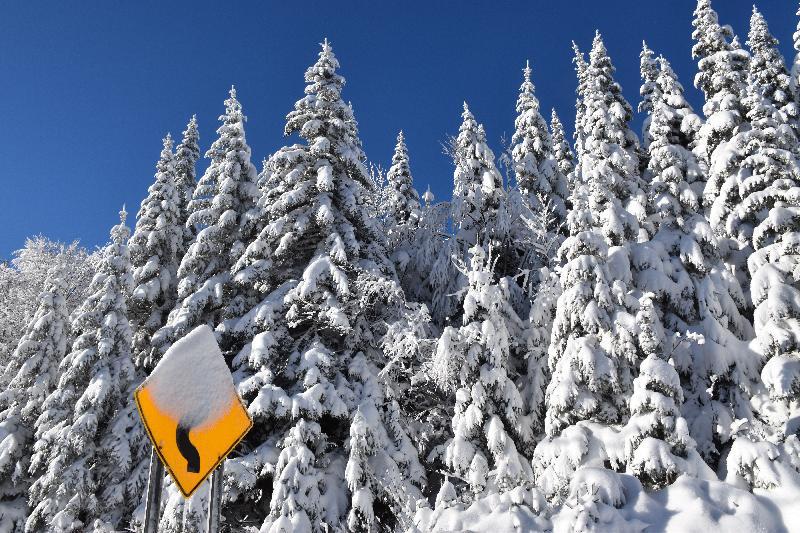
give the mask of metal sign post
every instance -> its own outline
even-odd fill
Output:
[[[224,460],[211,475],[211,485],[209,501],[207,528],[207,533],[218,533],[220,526],[220,516],[222,500],[223,477],[224,473]]]
[[[153,447],[151,454],[151,460],[149,472],[145,512],[144,533],[157,533],[158,523],[159,523],[160,505],[162,493],[162,486],[164,474],[164,467]]]

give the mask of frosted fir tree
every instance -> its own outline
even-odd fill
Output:
[[[528,346],[526,360],[524,364],[526,371],[519,378],[520,391],[524,401],[528,420],[536,437],[544,434],[545,406],[546,389],[550,376],[550,371],[548,367],[548,350],[550,343],[553,323],[561,290],[559,275],[544,268],[538,274],[539,282],[530,309],[527,326]]]
[[[645,207],[646,201],[639,172],[638,141],[628,125],[632,111],[622,95],[621,88],[613,79],[614,69],[601,36],[597,33],[594,39],[588,67],[584,103],[586,110],[583,127],[586,137],[583,142],[583,153],[580,157],[576,171],[580,176],[580,181],[589,187],[589,208],[598,213],[598,226],[602,226],[602,235],[609,245],[616,246],[630,241],[635,242],[639,239],[639,221],[646,221]],[[608,191],[594,191],[603,188]]]
[[[36,420],[41,413],[41,405],[55,387],[58,380],[58,366],[66,353],[69,327],[66,300],[67,284],[62,278],[59,268],[50,272],[44,291],[38,296],[39,306],[25,330],[13,356],[22,363],[4,391],[0,393],[0,451],[0,505],[0,530],[12,532],[22,531],[28,515],[27,495],[31,482],[28,472],[33,446]]]
[[[657,61],[654,57],[654,53],[643,40],[640,56],[640,72],[642,83],[640,90],[640,95],[641,99],[638,106],[638,112],[646,114],[642,129],[642,137],[643,141],[642,146],[645,154],[651,140],[649,136],[649,124],[654,107],[654,103],[658,98],[658,86],[656,82],[658,75],[658,70]]]
[[[798,108],[798,96],[792,86],[790,73],[786,66],[785,61],[778,47],[779,42],[770,32],[764,17],[754,5],[750,23],[750,29],[747,42],[751,52],[749,71],[755,83],[760,89],[763,96],[768,99],[773,107],[782,113],[781,120],[792,127],[797,135],[797,122],[800,115]]]
[[[344,78],[337,73],[339,64],[328,41],[324,43],[317,62],[306,71],[306,94],[287,117],[286,135],[298,134],[302,142],[279,150],[271,159],[271,186],[264,189],[270,200],[264,203],[264,226],[233,267],[236,284],[254,279],[263,294],[260,304],[226,327],[232,332],[257,332],[233,360],[239,386],[256,424],[244,447],[249,450],[237,464],[254,479],[252,483],[233,474],[231,483],[238,487],[241,501],[260,501],[260,484],[272,483],[269,513],[262,527],[264,531],[323,531],[325,527],[342,528],[349,522],[370,530],[393,521],[419,496],[420,470],[415,450],[404,435],[403,420],[387,387],[376,378],[383,355],[377,347],[383,330],[382,318],[388,319],[394,306],[402,304],[402,293],[393,278],[393,268],[383,249],[376,221],[369,216],[367,188],[371,186],[352,108],[341,99]],[[367,428],[358,413],[367,418]]]
[[[717,14],[711,6],[711,0],[698,0],[692,24],[694,28],[692,37],[695,42],[692,49],[692,55],[698,62],[699,70],[695,77],[694,84],[705,96],[703,111],[707,120],[699,132],[697,147],[695,151],[705,168],[711,168],[715,150],[735,134],[737,127],[745,120],[742,100],[744,94],[749,56],[738,44],[730,27],[720,25]],[[718,193],[721,185],[715,179],[710,179],[704,193],[705,200],[709,206]]]
[[[651,143],[649,149],[650,202],[658,232],[639,251],[640,261],[651,266],[634,272],[637,287],[652,292],[663,314],[665,327],[671,335],[688,331],[705,336],[704,343],[682,344],[672,355],[684,389],[683,413],[701,455],[711,464],[716,464],[722,445],[730,439],[730,422],[747,412],[745,397],[749,381],[755,361],[742,342],[752,338],[752,326],[739,310],[746,308],[746,301],[738,281],[725,266],[717,238],[700,209],[701,197],[704,185],[702,168],[691,147],[699,120],[684,96],[683,87],[666,59],[659,58],[659,75],[657,81],[661,97],[655,106],[650,124]]]
[[[800,199],[797,195],[797,188],[800,181],[800,164],[791,149],[798,142],[789,126],[780,122],[780,116],[767,98],[758,93],[758,87],[754,85],[749,92],[748,101],[753,129],[743,141],[745,158],[732,186],[738,185],[748,193],[730,212],[726,221],[726,229],[735,235],[748,249],[754,251],[748,258],[748,269],[752,278],[750,289],[752,300],[755,307],[754,322],[757,337],[766,361],[761,377],[778,409],[771,421],[772,425],[783,426],[794,409],[796,392],[800,387],[792,356],[796,340],[796,317],[797,301],[793,271],[796,264],[796,243],[800,217]],[[786,434],[785,426],[779,433]]]
[[[502,232],[498,212],[502,207],[505,195],[501,175],[495,165],[494,154],[487,145],[484,130],[476,121],[465,102],[462,120],[454,145],[454,157],[455,163],[452,214],[457,239],[461,242],[465,255],[467,249],[485,239],[499,239]]]
[[[573,173],[575,168],[575,156],[566,137],[564,128],[554,108],[552,109],[550,126],[553,148],[553,154],[560,172],[567,180],[570,195],[576,187],[573,181],[574,177]],[[566,202],[569,204],[569,197]]]
[[[595,39],[587,74],[585,97],[584,147],[577,170],[580,184],[573,195],[573,209],[568,218],[569,236],[559,250],[557,258],[562,262],[561,277],[562,293],[558,300],[549,350],[549,365],[552,375],[546,398],[546,433],[552,437],[557,436],[563,428],[582,420],[592,420],[603,423],[621,422],[625,414],[623,393],[630,390],[636,356],[630,325],[632,318],[628,312],[637,304],[628,297],[631,274],[627,243],[637,241],[640,232],[637,218],[622,205],[621,197],[633,202],[640,193],[635,139],[627,125],[630,109],[620,102],[619,88],[610,76],[613,70],[598,33]]]
[[[182,134],[183,136],[175,151],[174,162],[175,185],[178,196],[178,219],[185,227],[179,255],[180,258],[189,247],[191,240],[195,237],[194,226],[186,224],[190,216],[189,205],[193,197],[194,191],[197,185],[196,178],[196,164],[200,156],[198,123],[195,115],[193,115]]]
[[[457,331],[455,344],[445,336],[441,342],[447,345],[437,349],[435,364],[438,369],[445,367],[454,370],[457,389],[455,410],[452,423],[454,437],[447,445],[445,456],[446,465],[459,476],[467,480],[472,491],[477,494],[487,487],[504,492],[532,478],[528,461],[519,453],[532,445],[531,426],[525,415],[524,402],[514,382],[515,370],[525,356],[524,325],[512,308],[501,288],[493,279],[491,259],[480,245],[470,248],[471,261],[467,274],[469,287],[464,300],[463,324]],[[454,357],[458,357],[458,364],[448,362]],[[440,381],[440,386],[446,388],[449,384]],[[450,372],[438,372],[443,377]]]
[[[152,369],[154,362],[149,360],[152,335],[165,324],[167,315],[174,308],[177,280],[178,256],[182,247],[184,227],[180,218],[180,193],[175,184],[175,172],[171,137],[169,133],[163,140],[163,149],[156,167],[155,182],[148,188],[148,196],[142,201],[134,231],[128,243],[133,269],[133,280],[134,286],[129,299],[130,318],[134,326],[132,349],[134,354],[134,360],[138,367]]]
[[[41,405],[41,413],[36,422],[36,437],[30,469],[34,481],[30,490],[31,513],[26,524],[26,532],[41,531],[67,532],[119,527],[138,503],[142,486],[130,482],[132,476],[142,471],[137,439],[129,433],[141,425],[120,429],[119,415],[131,412],[131,397],[137,378],[130,352],[131,332],[127,317],[126,299],[132,284],[130,257],[127,245],[129,230],[125,225],[126,212],[122,210],[119,224],[111,230],[112,242],[105,249],[97,273],[91,283],[88,297],[72,317],[72,327],[76,337],[71,350],[60,363],[58,384]]]
[[[607,263],[608,248],[601,236],[591,229],[570,236],[561,247],[558,254],[564,261],[561,277],[562,293],[558,300],[549,350],[549,367],[552,377],[547,387],[545,403],[546,409],[545,430],[549,436],[556,436],[566,427],[582,420],[592,420],[603,423],[618,423],[624,417],[624,404],[621,396],[624,384],[618,375],[626,370],[625,354],[619,352],[625,346],[614,338],[619,321],[615,319],[617,314],[626,312],[625,297],[627,290],[622,280],[612,278]]]
[[[419,244],[419,237],[415,234],[420,230],[422,214],[418,193],[414,188],[410,169],[408,152],[402,130],[398,135],[396,148],[392,160],[392,164],[386,175],[386,184],[388,216],[384,220],[387,251],[392,258],[404,288],[414,293],[421,287],[411,287],[409,283],[419,283],[418,267],[414,263],[420,251],[414,247]],[[423,229],[426,236],[431,236]]]
[[[515,130],[511,142],[511,151],[517,186],[533,211],[538,211],[542,209],[541,201],[548,201],[553,209],[553,225],[548,230],[555,232],[561,228],[566,217],[566,202],[569,192],[567,183],[559,168],[553,153],[553,144],[546,122],[540,112],[539,102],[534,93],[535,88],[531,80],[531,67],[526,63],[523,80],[516,106],[517,116],[515,120]]]
[[[625,454],[628,469],[648,488],[657,489],[670,485],[684,470],[682,462],[694,444],[690,436],[686,421],[682,418],[680,410],[683,398],[681,383],[677,372],[668,360],[670,354],[666,353],[667,339],[650,294],[640,298],[640,306],[637,316],[639,345],[646,356],[640,366],[639,375],[634,381],[634,389],[630,401],[630,417],[623,431],[625,435]]]
[[[206,154],[211,163],[197,185],[188,207],[190,214],[186,224],[199,229],[197,236],[184,255],[178,269],[178,301],[176,307],[170,314],[166,325],[153,335],[154,352],[150,360],[154,364],[172,343],[199,324],[207,323],[214,327],[220,322],[224,304],[234,296],[229,293],[230,270],[234,261],[243,251],[242,233],[243,217],[254,205],[257,199],[256,170],[250,160],[251,150],[246,141],[244,127],[245,117],[233,86],[229,98],[225,101],[226,111],[219,119],[222,124],[217,130],[218,136]]]
[[[194,494],[188,499],[183,497],[171,477],[165,475],[164,482],[164,500],[162,504],[163,508],[158,526],[158,531],[166,533],[206,532],[210,487],[210,480],[204,481]],[[225,503],[225,496],[223,496],[223,506]],[[226,467],[231,463],[226,462]]]
[[[406,224],[419,219],[420,213],[419,196],[413,185],[413,179],[410,172],[408,152],[402,130],[398,135],[397,142],[392,160],[392,164],[386,175],[388,184],[390,190],[389,207],[391,215],[396,224]]]
[[[621,88],[612,76],[615,70],[599,32],[595,36],[586,73],[586,86],[584,98],[585,114],[582,128],[586,136],[583,142],[583,152],[579,159],[578,170],[581,181],[591,188],[606,187],[610,189],[608,197],[616,200],[607,203],[603,201],[602,206],[589,205],[593,209],[600,207],[607,208],[606,212],[600,216],[604,219],[604,236],[610,245],[618,245],[628,241],[636,242],[640,238],[638,225],[642,224],[647,226],[646,197],[639,171],[638,140],[628,124],[633,114],[631,107],[622,95]],[[604,197],[591,194],[590,199]],[[623,207],[627,214],[621,212],[618,207]],[[636,219],[630,221],[628,214]]]
[[[753,129],[737,134],[729,143],[732,156],[726,168],[730,168],[730,173],[713,204],[711,211],[711,222],[717,231],[735,240],[739,247],[745,249],[742,256],[752,249],[758,249],[770,242],[773,236],[781,232],[782,221],[768,216],[773,207],[798,206],[796,194],[792,191],[800,181],[800,167],[793,152],[797,144],[797,140],[790,126],[783,121],[781,114],[764,94],[764,89],[757,81],[756,76],[751,76],[745,102],[748,108],[747,117]]]
[[[755,308],[753,320],[759,346],[765,362],[761,371],[761,378],[769,397],[759,394],[754,395],[755,415],[739,426],[727,458],[727,482],[750,489],[771,489],[786,485],[800,468],[796,459],[800,444],[797,439],[794,421],[798,414],[797,398],[800,391],[800,374],[797,370],[797,348],[800,344],[797,327],[800,319],[800,296],[794,274],[800,263],[800,236],[796,223],[788,225],[772,242],[752,254],[747,262],[752,276],[751,294]],[[788,221],[792,216],[797,220],[797,207],[773,208],[771,215]]]
[[[576,95],[577,95],[575,106],[576,110],[575,122],[574,145],[578,157],[582,156],[585,133],[584,125],[586,108],[584,100],[588,82],[588,64],[584,54],[573,40],[572,45],[574,54],[573,61],[575,66],[577,81]]]
[[[755,310],[754,315],[755,331],[766,360],[761,376],[773,400],[783,403],[788,410],[800,392],[800,377],[796,369],[796,354],[800,341],[797,326],[800,315],[800,293],[792,276],[800,258],[800,233],[788,229],[773,242],[751,255],[749,265],[753,279],[751,290]],[[779,421],[785,424],[788,416]]]

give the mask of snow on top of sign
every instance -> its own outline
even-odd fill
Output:
[[[205,325],[200,325],[171,346],[143,385],[149,390],[156,405],[182,424],[195,429],[202,429],[203,424],[214,420],[225,414],[237,398],[232,377],[211,329]]]

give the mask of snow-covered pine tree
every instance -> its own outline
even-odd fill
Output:
[[[750,352],[743,349],[742,342],[753,336],[749,321],[738,312],[746,303],[737,279],[729,272],[722,261],[716,236],[699,208],[704,185],[702,169],[691,147],[699,120],[684,97],[683,88],[667,60],[662,57],[659,61],[658,85],[661,96],[655,104],[650,124],[649,164],[650,200],[654,220],[658,230],[649,242],[639,248],[639,256],[652,267],[635,273],[636,285],[643,290],[653,292],[670,336],[688,331],[705,336],[705,342],[682,346],[672,356],[683,383],[685,400],[683,411],[699,451],[709,463],[715,464],[721,450],[718,446],[730,438],[729,423],[742,412],[739,377],[749,373],[753,364]]]
[[[408,151],[405,143],[405,139],[402,131],[400,131],[397,138],[397,142],[392,160],[392,164],[386,175],[388,186],[390,190],[389,205],[390,212],[396,224],[406,224],[419,219],[420,213],[419,196],[413,185],[413,179],[410,171]]]
[[[458,321],[466,281],[455,265],[468,262],[468,249],[480,242],[490,243],[502,272],[498,275],[516,274],[522,252],[519,248],[520,243],[510,237],[507,196],[502,177],[495,164],[494,154],[488,146],[483,126],[478,124],[465,101],[458,135],[452,142],[452,153],[454,164],[454,185],[450,216],[454,238],[448,239],[437,255],[431,274],[433,285],[438,290],[433,296],[435,318],[442,314],[437,307],[446,311],[445,317]]]
[[[782,426],[790,414],[800,388],[800,382],[792,354],[796,341],[796,329],[794,325],[798,304],[793,271],[796,264],[796,245],[797,233],[800,228],[800,198],[797,193],[800,182],[800,163],[793,152],[798,140],[789,126],[781,122],[782,114],[778,112],[757,84],[753,82],[748,91],[747,103],[753,130],[742,135],[743,153],[742,165],[732,181],[731,188],[737,186],[746,193],[727,217],[725,228],[752,252],[747,261],[751,277],[750,292],[755,309],[754,322],[757,337],[766,361],[761,377],[773,400],[782,406],[772,424]]]
[[[625,300],[627,289],[621,279],[613,280],[607,265],[608,247],[595,229],[588,229],[569,236],[559,251],[559,258],[565,262],[561,274],[562,293],[558,300],[549,352],[549,366],[552,376],[546,392],[546,413],[545,428],[548,435],[557,436],[564,428],[581,420],[593,420],[605,423],[619,423],[625,414],[621,395],[622,387],[618,368],[628,364],[619,352],[613,331],[618,322],[613,319],[618,312],[625,312]],[[586,203],[581,201],[576,209],[583,211],[582,216],[589,217]],[[617,277],[625,272],[615,272]]]
[[[463,324],[456,332],[456,349],[437,349],[437,358],[456,355],[461,363],[454,365],[446,361],[435,361],[436,367],[449,367],[456,371],[456,402],[452,425],[454,436],[447,446],[445,457],[446,463],[457,475],[467,480],[472,491],[476,494],[488,487],[504,492],[532,478],[529,463],[520,452],[530,448],[533,437],[530,422],[524,415],[525,408],[523,400],[515,384],[515,367],[521,366],[527,347],[523,322],[515,313],[501,287],[494,279],[492,260],[479,244],[470,249],[470,265],[467,272],[468,288],[464,301]],[[445,336],[441,342],[451,345],[452,339]]]
[[[153,335],[154,352],[150,360],[153,365],[172,343],[199,324],[207,323],[213,327],[219,324],[225,303],[233,298],[229,282],[231,265],[243,251],[245,244],[240,240],[244,214],[253,207],[257,198],[256,178],[257,172],[250,160],[251,150],[246,141],[244,127],[246,118],[232,86],[229,97],[225,102],[226,112],[218,118],[222,123],[217,132],[219,136],[205,155],[211,163],[194,190],[193,197],[188,206],[189,216],[186,225],[200,228],[196,238],[185,253],[178,269],[178,300],[168,319],[167,324]]]
[[[703,92],[705,99],[703,110],[706,120],[699,133],[695,151],[704,167],[712,170],[704,194],[705,205],[709,206],[718,194],[722,184],[714,176],[712,167],[717,164],[714,160],[714,154],[718,146],[728,141],[734,134],[737,128],[744,120],[745,113],[741,99],[744,95],[749,56],[738,44],[730,27],[720,25],[717,14],[711,6],[711,0],[698,0],[692,24],[694,28],[692,37],[695,42],[692,49],[692,55],[698,62],[699,69],[694,81],[695,86]]]
[[[132,346],[135,364],[140,368],[152,369],[155,361],[149,360],[152,335],[165,324],[167,315],[175,306],[176,277],[183,237],[184,226],[180,218],[181,194],[176,187],[171,135],[164,137],[162,152],[156,166],[155,182],[148,188],[148,196],[142,201],[134,231],[128,243],[133,269],[133,280],[134,286],[129,299],[129,317],[134,327]]]
[[[575,163],[575,156],[566,137],[564,127],[557,114],[554,108],[551,111],[551,116],[550,129],[552,138],[553,152],[558,168],[567,181],[570,195],[571,195],[575,187],[573,182]],[[569,208],[569,198],[567,198],[568,206]]]
[[[767,96],[767,88],[762,86],[754,71],[749,79],[745,104],[747,108],[747,117],[752,129],[738,133],[728,144],[731,154],[729,166],[730,172],[712,206],[711,213],[711,222],[718,232],[733,239],[743,251],[740,255],[745,256],[751,250],[761,248],[782,230],[773,226],[786,223],[769,217],[772,207],[797,206],[800,202],[793,190],[800,182],[800,167],[794,153],[798,141],[791,127],[783,119],[783,115]]]
[[[494,155],[487,144],[483,127],[479,126],[465,101],[462,116],[462,122],[454,146],[454,188],[452,206],[452,217],[457,240],[461,243],[464,259],[469,248],[487,239],[498,241],[502,236],[499,215],[505,196],[501,174],[496,168]]]
[[[646,114],[642,129],[642,140],[643,156],[651,140],[649,134],[649,125],[654,106],[654,102],[658,97],[658,87],[656,82],[658,75],[658,70],[657,61],[652,50],[648,47],[647,43],[643,41],[640,56],[640,73],[642,80],[642,84],[640,88],[640,95],[641,99],[638,106],[638,112]],[[643,165],[646,166],[646,160]]]
[[[139,501],[143,485],[131,480],[142,477],[143,433],[137,420],[126,426],[120,416],[129,419],[133,411],[131,397],[137,378],[130,351],[131,333],[127,317],[126,299],[132,284],[130,257],[127,245],[129,230],[125,224],[126,213],[124,207],[120,214],[120,224],[111,229],[112,242],[105,248],[97,273],[91,283],[88,297],[72,317],[72,327],[77,337],[59,367],[60,377],[56,387],[41,404],[41,413],[36,422],[36,439],[29,471],[35,480],[30,489],[31,512],[24,531],[31,533],[41,531],[68,532],[121,527]]]
[[[737,435],[727,459],[728,481],[754,488],[774,488],[781,485],[781,467],[776,463],[785,463],[798,469],[796,458],[798,445],[795,421],[798,415],[797,399],[800,394],[800,376],[797,353],[800,340],[797,329],[800,322],[800,293],[795,275],[800,264],[800,234],[798,230],[798,207],[776,208],[771,209],[770,216],[785,222],[769,244],[754,252],[747,261],[752,276],[751,295],[755,307],[754,322],[756,334],[765,363],[761,371],[761,378],[769,397],[766,401],[759,395],[754,399],[755,414]]]
[[[394,263],[404,289],[409,295],[419,290],[419,271],[415,263],[419,252],[415,247],[419,240],[416,234],[420,227],[423,214],[418,193],[414,188],[409,163],[409,157],[402,130],[398,135],[391,166],[386,175],[387,182],[386,186],[388,214],[383,219],[387,249]],[[425,237],[431,237],[424,229]]]
[[[596,34],[586,74],[584,144],[576,172],[580,175],[578,188],[573,196],[574,207],[568,218],[570,235],[559,250],[558,257],[564,265],[561,271],[562,293],[558,300],[549,352],[552,379],[547,389],[546,406],[546,432],[553,438],[564,428],[581,420],[593,420],[603,423],[614,423],[623,421],[626,406],[621,393],[629,392],[637,361],[632,330],[633,317],[628,313],[637,305],[628,294],[631,279],[629,254],[626,244],[637,240],[640,232],[637,218],[622,206],[621,197],[633,202],[640,196],[636,139],[626,124],[631,112],[612,76],[613,69],[599,34]]]
[[[249,222],[258,197],[257,172],[251,161],[251,150],[246,140],[244,125],[247,119],[237,98],[236,91],[232,86],[229,97],[225,102],[226,112],[218,118],[222,123],[217,130],[218,137],[207,152],[210,164],[198,183],[188,204],[186,225],[196,236],[189,246],[178,268],[177,302],[165,326],[155,332],[149,361],[153,366],[173,342],[199,324],[205,323],[219,328],[227,314],[240,305],[241,294],[252,288],[231,283],[231,268],[244,249],[247,239],[245,228]],[[188,500],[184,501],[172,483],[167,485],[166,506],[161,519],[160,527],[169,532],[203,531],[205,525],[205,508],[207,504],[208,492],[207,484]],[[197,142],[196,125],[190,123],[185,134],[187,161],[193,157],[191,151]],[[223,334],[222,348],[229,355],[230,336]]]
[[[538,274],[539,281],[531,305],[526,327],[528,346],[526,360],[524,364],[526,370],[520,379],[520,389],[525,405],[526,413],[534,435],[538,437],[544,433],[546,388],[550,377],[550,371],[548,367],[548,352],[558,299],[561,293],[561,287],[559,277],[555,272],[551,272],[546,268],[542,268]]]
[[[534,93],[535,88],[531,80],[531,67],[526,63],[523,82],[520,88],[520,92],[516,105],[517,116],[515,120],[515,130],[511,142],[511,151],[517,186],[533,212],[540,211],[544,208],[543,203],[549,203],[552,209],[552,225],[546,229],[555,234],[563,228],[566,217],[566,201],[569,194],[569,188],[565,178],[559,168],[553,152],[553,143],[546,122],[540,112],[539,102]]]
[[[640,298],[639,310],[636,317],[639,330],[637,343],[646,356],[639,367],[639,376],[634,379],[632,395],[629,402],[631,416],[623,430],[625,437],[625,455],[628,469],[648,488],[657,489],[670,485],[684,470],[682,461],[694,444],[690,436],[686,421],[682,418],[680,410],[683,398],[681,383],[677,372],[669,361],[670,354],[666,353],[667,339],[650,294]]]
[[[53,390],[58,380],[58,366],[67,350],[68,320],[66,301],[67,283],[62,279],[60,268],[51,270],[43,292],[39,296],[39,306],[25,330],[13,356],[15,360],[22,363],[4,391],[0,393],[0,451],[0,511],[0,530],[13,533],[22,531],[28,515],[27,495],[31,482],[28,471],[32,453],[36,420],[41,413],[42,403]]]
[[[200,156],[198,125],[196,115],[193,115],[182,134],[182,139],[175,150],[174,163],[175,186],[178,194],[178,205],[179,221],[184,227],[184,234],[179,253],[179,258],[183,256],[195,235],[194,226],[187,224],[190,215],[189,204],[193,197],[194,191],[197,185],[196,178],[196,164]]]
[[[586,109],[584,101],[588,80],[588,65],[585,56],[573,40],[572,45],[574,54],[573,61],[575,66],[577,81],[575,109],[576,107],[574,142],[575,151],[580,159],[583,151],[583,145],[586,132],[584,129],[584,118]]]
[[[614,189],[612,193],[619,201],[624,201],[624,209],[635,217],[642,229],[650,229],[645,208],[647,202],[643,182],[639,173],[639,143],[636,135],[631,129],[629,123],[632,117],[632,108],[623,96],[621,87],[614,79],[615,70],[600,34],[596,32],[590,54],[590,60],[586,73],[587,80],[584,100],[585,112],[583,128],[585,135],[583,156],[579,160],[579,171],[583,181],[592,187],[605,186]],[[634,242],[645,237],[645,233],[625,236],[627,222],[622,224],[609,220],[603,224],[611,232],[603,235],[610,245],[618,245],[627,240]],[[602,126],[603,131],[592,130]],[[604,216],[614,216],[608,213]]]
[[[633,111],[622,93],[622,89],[614,79],[614,69],[601,35],[597,32],[594,38],[586,72],[586,86],[582,103],[586,107],[582,129],[585,133],[582,155],[579,159],[576,171],[592,192],[588,197],[591,209],[598,215],[598,226],[603,228],[602,236],[610,246],[615,246],[639,240],[639,223],[645,223],[647,218],[645,210],[646,197],[639,171],[638,149],[639,143],[629,124]],[[595,191],[598,188],[608,188],[607,192]]]
[[[753,321],[758,342],[765,363],[761,371],[761,380],[770,396],[767,401],[758,393],[752,402],[755,412],[738,430],[727,458],[727,482],[748,488],[770,489],[785,485],[787,475],[796,475],[798,443],[793,421],[797,416],[797,399],[800,394],[800,374],[797,370],[798,322],[800,315],[800,299],[796,279],[800,246],[800,200],[795,193],[798,184],[797,139],[789,127],[797,128],[797,117],[790,116],[797,103],[797,95],[779,111],[785,96],[785,88],[781,57],[761,15],[754,8],[750,38],[753,57],[746,104],[753,131],[739,136],[743,150],[742,175],[737,174],[737,185],[744,190],[744,198],[728,216],[726,228],[741,236],[749,245],[748,269],[751,278],[750,295],[755,308]],[[797,91],[794,70],[788,90]],[[799,31],[794,38],[798,43]]]
[[[243,458],[234,462],[229,482],[241,500],[265,505],[270,491],[262,492],[265,483],[273,486],[263,531],[323,531],[325,527],[342,528],[349,523],[364,531],[392,525],[405,507],[415,503],[422,474],[414,449],[407,437],[397,405],[376,375],[383,356],[377,348],[387,311],[403,299],[394,278],[393,266],[384,252],[378,227],[367,211],[366,188],[371,186],[352,108],[341,99],[344,78],[337,73],[339,63],[326,39],[316,63],[307,70],[305,95],[287,116],[286,135],[298,134],[303,142],[280,150],[270,159],[274,174],[265,192],[271,200],[264,204],[265,225],[234,266],[236,280],[255,279],[262,289],[263,301],[230,327],[232,331],[259,332],[234,359],[237,381],[256,423],[245,444]],[[249,474],[237,476],[237,468]]]
[[[778,47],[779,42],[770,32],[765,18],[754,5],[751,18],[747,44],[751,52],[749,67],[750,75],[754,78],[753,82],[760,88],[763,96],[769,100],[773,107],[782,113],[781,121],[792,126],[796,135],[800,114],[798,108],[798,99],[791,84],[791,76],[784,59]]]

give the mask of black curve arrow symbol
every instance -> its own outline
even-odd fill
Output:
[[[189,439],[189,432],[191,428],[183,423],[179,423],[176,430],[176,441],[178,449],[181,454],[187,461],[187,471],[193,473],[199,473],[200,467],[200,459],[199,452]]]

